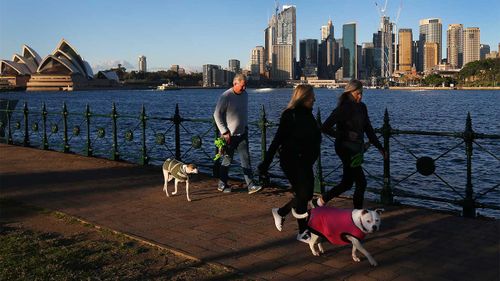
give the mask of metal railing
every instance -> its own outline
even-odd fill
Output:
[[[203,167],[210,168],[216,175],[219,163],[212,160],[213,155],[217,152],[213,141],[219,134],[212,118],[206,119],[182,118],[177,104],[174,115],[170,117],[158,117],[148,116],[143,105],[139,116],[120,114],[114,103],[110,114],[95,114],[88,104],[83,113],[70,113],[64,102],[61,112],[48,112],[44,103],[39,111],[29,110],[26,102],[21,110],[13,109],[8,105],[0,110],[4,117],[0,123],[0,140],[5,143],[57,150],[67,153],[77,153],[89,156],[105,157],[114,160],[123,160],[144,165],[159,165],[166,158],[173,157],[179,160],[190,160]],[[472,159],[474,146],[498,161],[500,157],[476,141],[480,139],[499,140],[500,135],[479,134],[473,131],[470,114],[467,115],[465,130],[461,132],[434,132],[399,130],[392,128],[389,121],[389,115],[386,108],[384,115],[384,122],[381,128],[375,130],[383,139],[383,145],[389,156],[383,162],[383,173],[381,178],[364,168],[369,177],[380,183],[380,188],[370,187],[368,191],[379,194],[382,204],[395,204],[394,197],[421,199],[448,203],[461,206],[463,215],[467,217],[476,217],[476,208],[500,210],[500,206],[478,202],[486,195],[498,189],[499,182],[481,193],[474,193],[472,181]],[[449,183],[435,171],[435,161],[463,145],[465,146],[466,170],[466,179],[464,193],[460,192],[460,188]],[[419,157],[395,137],[409,135],[449,137],[460,141],[441,154],[433,158],[427,156]],[[427,176],[434,175],[458,198],[453,199],[436,197],[413,193],[396,188],[417,173]],[[392,145],[399,145],[417,161],[416,168],[406,175],[398,174],[396,178],[391,172],[391,149]],[[263,105],[259,120],[250,122],[249,138],[255,138],[260,133],[261,160],[263,159],[267,146],[268,128],[276,127],[276,123],[269,122]],[[335,184],[326,180],[332,172],[340,168],[341,164],[330,170],[324,168],[321,154],[316,163],[316,172],[315,191],[320,192]],[[322,154],[329,142],[334,142],[331,138],[325,135],[322,144]],[[285,178],[278,174],[270,174],[274,178]],[[317,120],[321,124],[321,115],[318,109]],[[193,126],[183,126],[187,122]]]

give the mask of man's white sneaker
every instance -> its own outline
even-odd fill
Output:
[[[278,231],[282,231],[283,226],[285,219],[285,217],[280,216],[278,213],[279,208],[272,208],[272,214],[274,219],[275,225]]]

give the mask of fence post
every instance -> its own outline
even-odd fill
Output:
[[[267,121],[265,109],[264,105],[262,105],[261,108],[259,125],[261,130],[261,161],[264,161],[267,148]],[[269,185],[269,178],[259,174],[259,178],[260,184],[265,185]]]
[[[112,160],[119,160],[118,144],[117,127],[117,116],[118,116],[115,103],[113,103],[112,108],[112,116],[111,114],[112,119],[112,123],[113,127],[112,126],[113,134],[113,141]]]
[[[142,150],[141,165],[147,165],[149,160],[147,155],[146,138],[146,118],[147,120],[144,103],[142,106],[141,117],[140,117],[142,125]]]
[[[87,135],[86,152],[87,156],[92,156],[93,152],[91,141],[90,128],[90,120],[91,114],[89,104],[87,104],[86,107],[85,115],[87,131]]]
[[[320,152],[318,156],[316,168],[315,186],[314,189],[315,191],[319,189],[320,192],[323,193],[325,188],[322,170],[321,151],[321,147]],[[321,115],[320,110],[318,107],[316,122],[317,120],[318,127],[321,127],[322,124],[321,119]],[[320,148],[321,146],[321,142],[320,144]]]
[[[470,115],[470,112],[468,112],[465,130],[463,135],[466,146],[467,168],[467,178],[465,194],[465,198],[463,204],[463,213],[464,217],[475,217],[476,213],[475,206],[475,201],[473,197],[472,172],[472,163],[473,145],[473,141],[475,137],[475,134],[472,128],[472,123]]]
[[[219,158],[218,160],[214,161],[212,172],[213,173],[213,177],[218,177],[219,173],[220,166],[221,162]],[[214,140],[215,140],[219,137],[219,133],[217,125],[214,118],[212,118],[212,121],[214,129]],[[214,145],[215,155],[218,154],[218,148]]]
[[[384,148],[386,155],[387,153],[387,158],[384,158],[384,183],[383,188],[381,192],[381,203],[390,205],[394,203],[393,199],[393,195],[391,186],[390,165],[390,138],[392,129],[389,123],[389,115],[386,107],[384,115],[384,123],[382,128],[382,132],[384,143]]]
[[[25,147],[30,145],[29,137],[29,133],[28,122],[29,112],[27,104],[25,101],[23,110],[24,118],[24,137],[23,144]]]
[[[48,150],[49,146],[48,143],[48,139],[46,129],[46,125],[47,117],[48,113],[46,109],[46,105],[47,104],[43,103],[42,108],[42,119],[43,135],[42,146],[44,150]]]
[[[7,112],[8,126],[8,130],[7,143],[9,144],[13,144],[12,134],[11,129],[11,122],[10,105],[10,101],[7,101]]]
[[[67,120],[68,112],[67,107],[65,101],[63,104],[63,109],[62,113],[63,117],[63,150],[66,154],[67,153],[69,152],[68,135],[68,131]]]
[[[181,161],[181,157],[180,138],[180,129],[181,117],[179,113],[179,109],[178,104],[176,104],[175,113],[173,119],[175,127],[175,159]]]

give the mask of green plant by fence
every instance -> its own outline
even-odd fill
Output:
[[[217,151],[213,141],[219,134],[212,118],[204,119],[182,118],[178,104],[172,117],[160,117],[148,116],[144,105],[138,116],[120,114],[114,103],[109,114],[95,114],[87,104],[84,113],[70,113],[64,102],[61,112],[48,112],[44,103],[39,111],[29,110],[26,102],[21,110],[16,110],[8,105],[0,109],[2,116],[0,123],[0,138],[4,143],[38,147],[45,150],[51,149],[69,153],[78,153],[88,156],[105,157],[114,160],[125,160],[146,165],[165,160],[164,152],[181,161],[194,151],[200,151],[208,164],[203,166],[213,169],[213,174],[217,173],[218,163],[211,160]],[[478,139],[499,140],[500,135],[482,134],[474,132],[470,115],[468,113],[464,132],[434,132],[401,130],[393,129],[390,124],[389,114],[386,108],[384,115],[384,122],[381,128],[376,130],[382,139],[388,158],[383,161],[383,174],[381,178],[364,168],[368,176],[379,182],[381,188],[368,188],[368,191],[379,194],[381,203],[389,205],[395,203],[394,196],[450,203],[462,207],[463,216],[475,217],[477,208],[500,210],[498,205],[482,203],[478,200],[500,187],[498,183],[482,193],[474,193],[472,181],[472,158],[475,147],[499,161],[499,157],[477,142]],[[463,193],[436,173],[436,160],[465,144],[466,170],[466,180]],[[409,136],[413,135],[458,138],[459,142],[437,157],[419,157],[395,137],[404,135]],[[441,198],[412,193],[395,188],[417,173],[427,176],[434,175],[453,193],[457,195],[457,199]],[[391,147],[395,144],[399,145],[416,160],[415,170],[395,181],[395,177],[391,173]],[[276,125],[267,119],[265,110],[263,105],[259,120],[250,122],[249,137],[254,137],[260,134],[261,159],[263,159],[267,146],[267,129]],[[316,164],[316,173],[315,190],[322,193],[327,186],[333,186],[334,182],[329,182],[325,179],[341,166],[329,171],[323,167],[321,154]],[[325,135],[322,143],[323,151],[326,143],[334,141]],[[190,129],[183,125],[187,122],[196,124]],[[317,120],[321,125],[321,115],[318,109]],[[262,178],[263,184],[269,184],[269,178]],[[129,154],[133,147],[140,153]],[[283,178],[283,176],[271,174],[271,177]],[[154,127],[154,122],[162,124]],[[111,137],[106,133],[111,130]]]

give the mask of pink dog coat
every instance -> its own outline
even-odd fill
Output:
[[[352,219],[352,209],[339,209],[331,207],[318,207],[311,210],[310,218],[308,223],[309,227],[325,236],[332,244],[341,245],[351,244],[351,242],[346,239],[346,235],[350,235],[360,240],[364,239],[365,235],[354,223]]]

